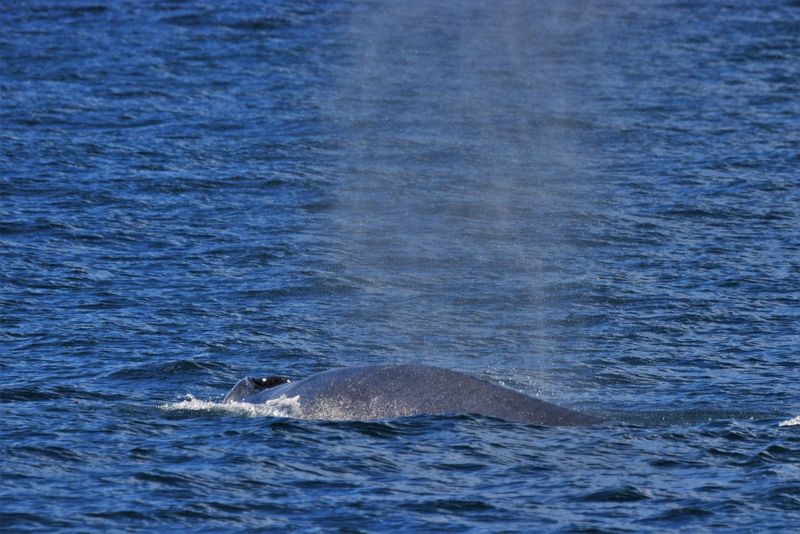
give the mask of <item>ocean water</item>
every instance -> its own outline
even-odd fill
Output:
[[[156,0],[107,2],[37,0],[0,6],[0,531],[375,531],[634,532],[675,530],[790,531],[800,522],[800,2],[781,0],[730,2],[355,2],[187,2]],[[339,366],[405,361],[453,368],[610,421],[595,427],[555,428],[515,424],[467,414],[362,422],[301,420],[267,407],[224,407],[218,401],[245,375],[281,374],[296,379]]]

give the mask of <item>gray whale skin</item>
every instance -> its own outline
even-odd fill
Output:
[[[423,365],[408,364],[404,365],[377,365],[341,368],[315,374],[296,382],[277,376],[259,378],[247,377],[238,382],[224,398],[223,403],[240,402],[259,404],[282,397],[298,397],[302,419],[341,420],[374,420],[418,415],[473,414],[497,418],[509,421],[552,426],[586,425],[600,423],[601,419],[552,404],[463,373],[442,368]]]

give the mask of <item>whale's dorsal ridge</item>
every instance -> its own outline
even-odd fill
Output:
[[[602,422],[599,418],[558,406],[464,373],[432,366],[412,364],[388,364],[338,368],[315,374],[297,382],[290,382],[285,377],[271,376],[256,379],[249,377],[241,380],[228,394],[222,402],[245,402],[259,404],[285,397],[297,397],[303,418],[330,420],[375,420],[416,415],[457,414],[471,413],[510,421],[546,425],[582,425]]]

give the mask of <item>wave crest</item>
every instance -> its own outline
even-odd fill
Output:
[[[800,426],[800,416],[797,416],[793,418],[785,421],[780,422],[778,426],[780,427],[789,426]]]
[[[164,404],[158,407],[166,411],[198,411],[219,412],[250,417],[262,417],[266,416],[273,417],[302,418],[302,412],[299,402],[300,396],[291,397],[283,396],[258,404],[235,402],[223,403],[196,399],[193,395],[187,394],[184,400],[178,402]]]

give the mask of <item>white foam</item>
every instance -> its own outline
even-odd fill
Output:
[[[789,426],[800,426],[800,416],[797,416],[793,418],[785,421],[780,422],[779,425],[780,427]]]
[[[281,396],[276,399],[270,400],[262,404],[255,404],[239,402],[222,403],[197,399],[188,393],[183,401],[161,405],[160,409],[168,411],[200,411],[223,412],[236,415],[251,417],[261,417],[265,416],[276,417],[301,418],[302,412],[299,402],[299,396],[291,397]]]

